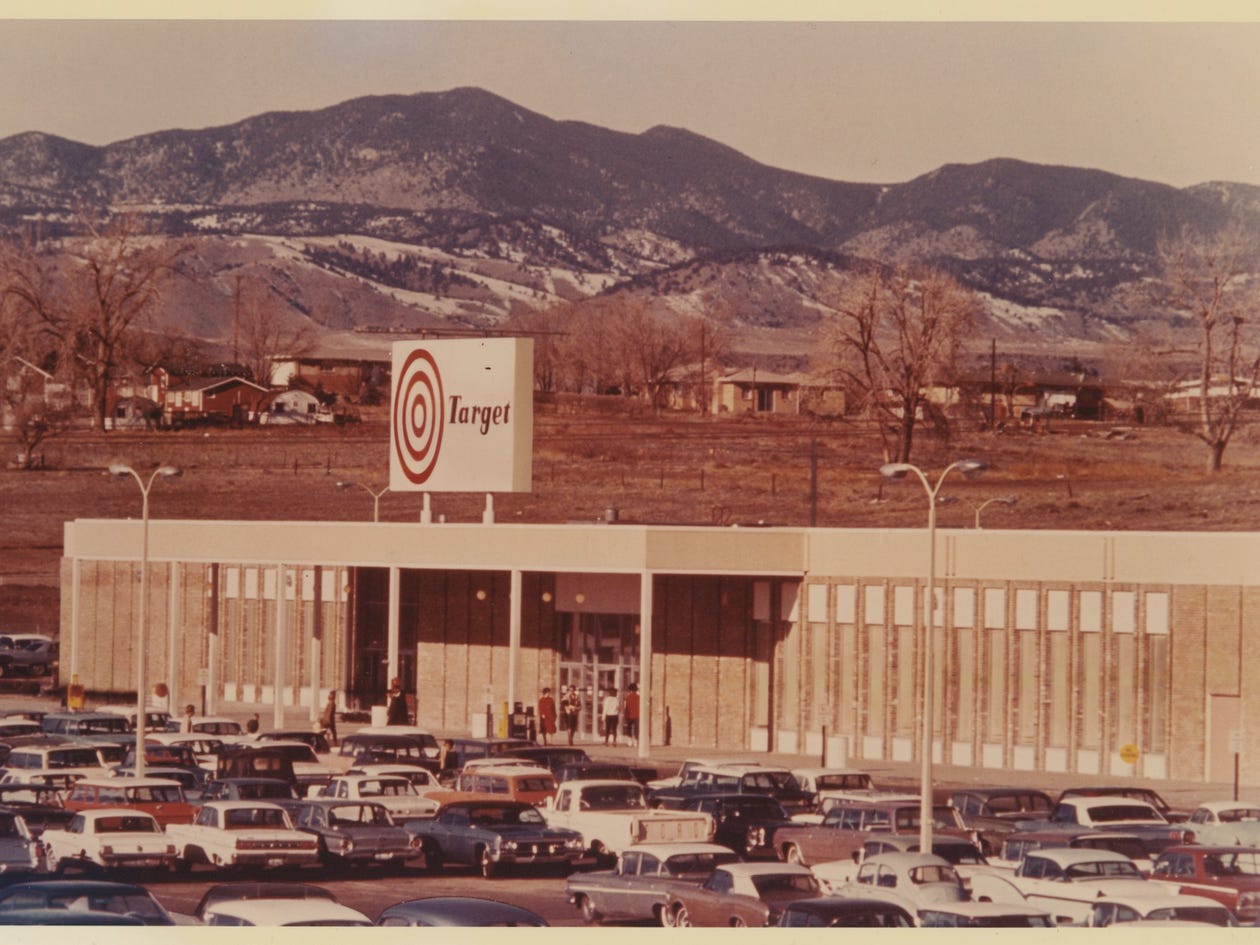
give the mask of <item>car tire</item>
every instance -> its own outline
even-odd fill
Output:
[[[433,873],[441,872],[443,868],[443,859],[439,848],[433,843],[423,846],[424,858],[424,868],[426,872]]]
[[[666,928],[673,928],[673,916],[668,904],[662,904],[654,910],[656,919],[661,927]]]
[[[740,917],[736,916],[731,918],[730,927],[735,928],[747,928],[747,923]]]
[[[787,863],[805,866],[805,862],[799,846],[794,843],[789,843],[786,848],[784,858]]]
[[[692,925],[688,912],[684,904],[678,904],[673,911],[673,926],[677,928],[685,928],[693,926]]]
[[[48,671],[47,665],[42,663],[31,664],[29,668],[30,675],[40,677],[47,675]]]
[[[479,870],[483,878],[489,879],[494,877],[498,871],[498,865],[492,858],[488,847],[478,847],[477,855],[477,859]]]
[[[582,895],[579,898],[577,905],[583,919],[586,924],[592,926],[599,925],[602,917],[589,896]]]

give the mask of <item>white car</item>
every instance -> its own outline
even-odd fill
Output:
[[[318,861],[318,840],[314,836],[295,829],[286,811],[277,804],[258,801],[213,801],[204,803],[192,824],[173,824],[167,827],[167,835],[177,846],[181,867],[204,862],[219,869],[245,866],[272,868],[290,866],[315,865]]]
[[[442,791],[449,790],[428,770],[417,766],[401,764],[378,763],[354,766],[346,771],[346,775],[390,776],[407,778],[420,794],[426,794],[432,791]]]
[[[1095,928],[1141,921],[1148,922],[1164,921],[1193,922],[1213,926],[1232,927],[1238,924],[1234,915],[1223,903],[1201,896],[1154,889],[1140,896],[1109,896],[1094,903],[1086,924]]]
[[[307,796],[343,800],[370,800],[382,804],[394,818],[401,822],[411,818],[426,818],[433,817],[440,805],[439,801],[420,793],[407,777],[392,775],[341,775],[334,778]]]
[[[371,926],[372,922],[365,914],[344,905],[322,898],[301,899],[254,899],[225,901],[207,907],[203,913],[203,923],[207,926],[231,927],[254,926]]]
[[[650,781],[645,786],[651,790],[672,789],[695,777],[697,770],[703,768],[736,768],[741,769],[759,766],[755,763],[743,758],[704,757],[684,760],[676,776]]]
[[[1051,912],[1059,924],[1085,924],[1091,912],[1094,902],[1100,898],[1130,895],[1146,895],[1157,890],[1139,871],[1135,863],[1124,855],[1106,850],[1071,848],[1046,848],[1028,852],[1010,878],[1010,882],[1023,896],[1028,903]],[[976,880],[973,876],[972,883],[975,889]]]
[[[171,869],[176,863],[177,849],[154,817],[146,812],[127,808],[98,808],[77,813],[64,828],[49,828],[44,830],[40,840],[45,844],[48,867],[62,873],[67,867],[115,869],[121,868]]]
[[[1187,824],[1194,831],[1195,842],[1206,845],[1221,844],[1254,846],[1260,843],[1260,804],[1248,801],[1226,801],[1204,802],[1190,814]]]
[[[942,857],[932,854],[901,852],[880,854],[867,859],[859,866],[854,882],[831,888],[831,894],[855,898],[889,899],[913,914],[919,909],[941,903],[958,903],[970,897],[962,879],[952,865]]]
[[[948,903],[939,903],[918,909],[918,926],[925,927],[965,928],[1043,928],[1055,926],[1054,918],[1043,909],[1019,903],[1006,903],[987,901],[963,901]]]

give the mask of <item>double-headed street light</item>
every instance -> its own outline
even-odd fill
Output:
[[[920,785],[920,851],[930,853],[932,849],[933,805],[932,753],[934,737],[934,632],[936,549],[935,533],[938,498],[941,487],[949,473],[956,470],[968,478],[978,476],[987,466],[982,460],[964,459],[953,462],[943,470],[933,486],[920,468],[907,463],[889,463],[880,467],[881,474],[891,480],[900,480],[912,473],[920,480],[927,494],[929,504],[927,529],[929,547],[922,690],[923,696]]]
[[[147,729],[145,656],[146,638],[148,559],[149,491],[158,477],[177,478],[183,474],[180,468],[168,465],[157,467],[145,481],[132,467],[116,462],[108,467],[109,473],[118,478],[133,477],[141,489],[142,497],[142,539],[139,617],[136,635],[136,676],[137,680],[136,753],[134,772],[136,777],[143,777],[145,772],[145,738]]]
[[[379,501],[382,496],[390,491],[388,485],[377,492],[366,485],[356,481],[351,480],[336,482],[336,487],[340,489],[345,489],[357,487],[362,489],[372,496],[373,500],[373,522],[379,522]]]

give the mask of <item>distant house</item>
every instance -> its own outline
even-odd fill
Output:
[[[258,423],[266,425],[295,424],[312,424],[327,419],[331,420],[331,415],[327,407],[310,391],[300,388],[294,388],[286,390],[270,392],[258,404],[257,417]]]
[[[155,429],[164,423],[164,414],[162,405],[147,397],[136,395],[118,397],[112,401],[106,420],[106,429]]]
[[[173,426],[204,422],[247,422],[254,417],[259,403],[267,393],[267,389],[245,378],[237,376],[188,376],[173,378],[164,393],[164,413],[166,422]]]
[[[5,431],[13,430],[20,413],[31,417],[31,412],[46,409],[59,410],[70,406],[73,400],[73,394],[69,386],[56,380],[54,375],[22,357],[14,356],[9,359],[3,378],[4,389],[0,404],[0,425]]]
[[[1177,415],[1197,414],[1201,410],[1202,396],[1202,384],[1200,378],[1191,378],[1176,384],[1165,396],[1170,412]],[[1245,407],[1249,409],[1260,407],[1260,389],[1252,388],[1246,378],[1236,378],[1232,386],[1225,376],[1219,376],[1211,379],[1207,392],[1209,400],[1221,400],[1246,394]]]
[[[299,355],[279,355],[273,358],[270,381],[272,387],[304,386],[310,389],[337,395],[341,399],[351,402],[366,402],[378,394],[387,400],[389,393],[393,350],[387,344],[359,345],[320,344]]]
[[[953,418],[971,418],[987,420],[992,410],[996,422],[1018,421],[1040,416],[1061,416],[1092,420],[1106,419],[1105,384],[1100,378],[1079,373],[1055,372],[1012,376],[1008,373],[975,372],[960,376],[954,384],[935,387],[929,393],[928,400]]]
[[[779,373],[753,368],[745,368],[719,375],[714,383],[713,412],[731,414],[794,414],[809,413],[833,415],[843,413],[845,408],[845,394],[839,387],[802,373]]]

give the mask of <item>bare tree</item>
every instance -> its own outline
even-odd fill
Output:
[[[300,357],[310,353],[314,346],[315,335],[310,322],[304,315],[296,315],[289,311],[289,304],[280,292],[265,280],[257,279],[238,283],[236,304],[237,322],[234,332],[238,346],[236,350],[241,364],[248,369],[256,383],[270,386],[275,359],[282,357]]]
[[[833,312],[823,336],[823,362],[848,390],[858,410],[877,422],[886,459],[909,462],[919,412],[928,408],[931,387],[952,381],[960,345],[979,308],[975,295],[946,274],[932,270],[916,274],[904,268],[890,269],[874,264],[856,278],[848,279],[828,302]]]
[[[71,375],[83,381],[90,393],[93,426],[104,431],[109,390],[123,352],[133,336],[160,302],[162,282],[171,274],[190,246],[145,235],[134,217],[121,214],[102,224],[83,216],[84,235],[56,242],[31,240],[6,246],[2,275],[4,295],[24,313],[36,319],[47,334],[56,339]]]
[[[680,379],[679,372],[691,358],[692,349],[686,331],[676,319],[652,313],[644,300],[625,300],[620,307],[616,327],[617,348],[624,371],[626,393],[640,393],[658,413],[665,405],[664,394],[668,386]]]
[[[1254,318],[1260,299],[1260,285],[1256,278],[1257,239],[1239,226],[1228,226],[1211,237],[1184,229],[1178,238],[1162,241],[1158,249],[1161,288],[1168,304],[1192,317],[1198,330],[1197,367],[1198,418],[1192,432],[1208,446],[1207,471],[1214,473],[1222,469],[1223,455],[1237,427],[1243,407],[1251,399],[1260,380],[1260,331]]]

